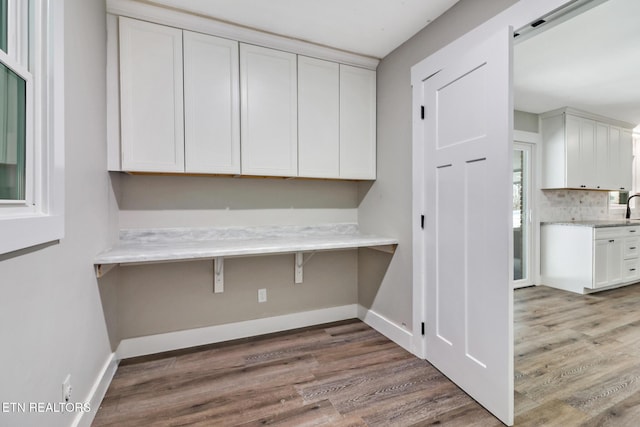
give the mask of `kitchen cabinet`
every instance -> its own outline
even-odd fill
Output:
[[[594,246],[593,263],[594,263],[592,288],[596,289],[620,283],[623,279],[622,270],[623,272],[623,240],[620,238],[613,238],[607,238],[594,240]]]
[[[376,74],[372,71],[341,64],[340,69],[340,178],[351,179],[376,179]]]
[[[376,85],[375,72],[355,67],[299,56],[298,61],[298,70],[299,176],[306,177],[321,177],[351,179],[375,179],[376,175]]]
[[[189,31],[183,31],[184,47],[184,115],[185,137],[185,173],[207,173],[240,174],[240,129],[238,42]]]
[[[108,19],[109,34],[108,53],[108,170],[159,173],[215,174],[338,179],[376,179],[376,72],[371,70],[239,42],[210,35],[124,17]]]
[[[182,37],[182,30],[127,18],[121,16],[119,25],[120,33],[120,86],[122,170],[132,171],[182,172],[184,168],[183,84]]]
[[[336,63],[298,55],[298,141],[299,159],[298,172],[301,177],[330,178],[339,177],[340,171],[340,66]]]
[[[640,278],[639,266],[640,246],[640,225],[632,225],[601,227],[595,227],[589,224],[571,223],[567,224],[543,224],[541,228],[541,284],[578,293],[586,293],[637,282]],[[620,225],[620,221],[611,221],[612,224]]]
[[[122,152],[122,169],[128,171],[161,172],[221,173],[238,174],[240,170],[239,92],[238,85],[238,42],[122,17],[120,23],[121,142]]]
[[[561,188],[627,191],[631,188],[632,155],[631,124],[610,119],[573,109],[566,108],[541,115],[541,129],[543,144],[543,189]]]
[[[241,43],[240,49],[241,135],[242,174],[251,175],[297,177],[297,59],[295,54]]]

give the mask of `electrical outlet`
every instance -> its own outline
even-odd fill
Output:
[[[267,290],[263,288],[258,290],[258,302],[261,303],[266,302],[267,300]]]
[[[68,374],[62,384],[62,398],[63,402],[70,402],[71,400],[72,389],[71,382],[71,378],[70,374]]]

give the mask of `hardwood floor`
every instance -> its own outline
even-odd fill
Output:
[[[466,426],[500,426],[499,422],[428,363],[415,357],[360,321],[353,320],[333,324],[204,347],[195,351],[180,351],[157,356],[126,360],[121,363],[92,426],[247,426],[271,425],[286,426],[401,426],[443,424]]]
[[[516,291],[514,308],[516,417],[516,425],[530,426],[639,426],[640,420],[640,284],[589,295],[578,295],[541,286]]]
[[[360,321],[352,320],[333,324],[122,361],[92,426],[250,426],[267,425],[290,426],[419,426],[437,425],[490,427],[503,425],[425,361],[417,359]],[[577,295],[544,287],[527,288],[514,292],[516,426],[638,426],[640,416],[640,285],[590,295]]]

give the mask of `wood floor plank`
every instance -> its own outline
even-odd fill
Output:
[[[519,427],[556,427],[579,426],[590,418],[588,415],[561,401],[557,400],[549,400],[543,404],[516,417],[515,421],[515,425]]]
[[[355,427],[370,426],[428,426],[433,425],[490,427],[502,424],[427,362],[416,358],[362,322],[352,320],[127,360],[121,363],[94,421],[93,426],[254,426],[258,425]],[[515,383],[516,426],[636,426],[640,415],[640,286],[632,286],[590,295],[580,295],[540,286],[518,290],[514,293]]]

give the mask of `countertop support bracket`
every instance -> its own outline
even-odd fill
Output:
[[[214,293],[223,293],[224,289],[224,257],[217,257],[213,259],[214,277]]]
[[[294,271],[295,279],[295,283],[298,284],[303,283],[303,273],[304,259],[303,252],[296,252],[295,255],[295,273]]]

